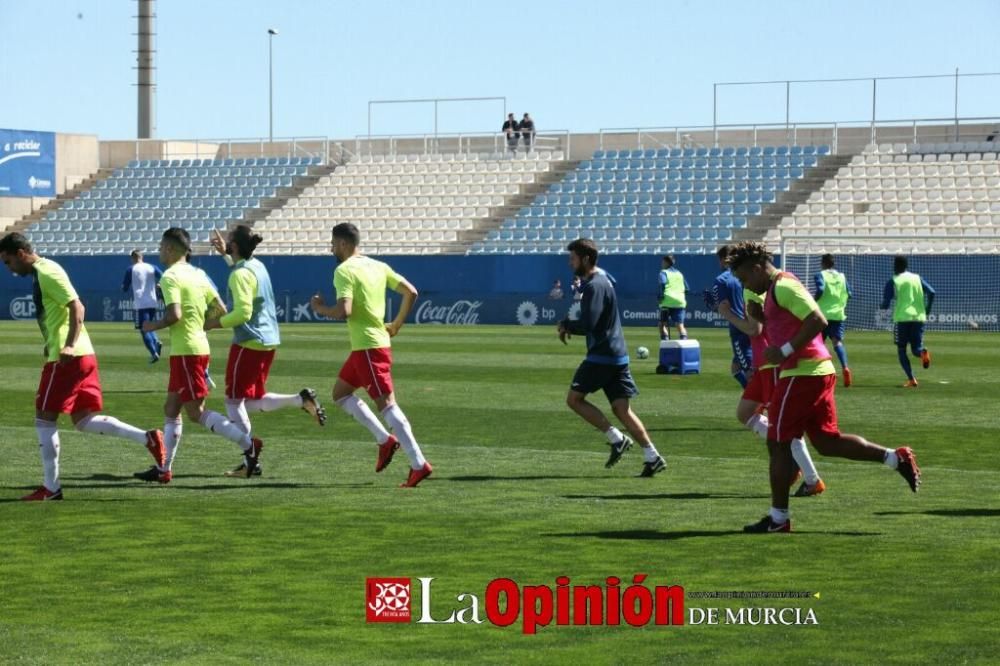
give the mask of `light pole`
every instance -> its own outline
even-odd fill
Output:
[[[273,143],[273,37],[278,34],[278,30],[272,28],[268,28],[269,62],[269,143]]]

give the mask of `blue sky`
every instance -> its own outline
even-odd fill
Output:
[[[307,0],[161,0],[157,6],[157,136],[168,138],[258,137],[267,135],[267,27],[274,27],[275,136],[351,137],[367,132],[367,101],[386,98],[506,96],[510,111],[531,111],[540,129],[595,131],[602,127],[698,125],[712,124],[712,82],[853,77],[1000,71],[1000,3],[996,0],[741,1],[541,0],[506,3],[481,0],[365,0],[361,2]],[[98,134],[102,139],[133,138],[137,129],[134,60],[136,3],[131,0],[0,0],[0,127]],[[871,83],[793,84],[791,112],[792,121],[863,120],[871,116]],[[878,118],[949,117],[953,114],[953,79],[880,82]],[[719,88],[719,123],[784,122],[784,84],[772,86]],[[502,103],[442,104],[438,121],[441,132],[493,131],[502,122]],[[959,91],[961,116],[1000,116],[1000,77],[962,80]],[[417,133],[433,131],[432,107],[415,105],[376,110],[375,133]]]

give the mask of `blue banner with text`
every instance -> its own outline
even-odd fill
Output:
[[[20,130],[0,129],[0,196],[23,197],[55,197],[55,134],[50,132],[39,132]]]

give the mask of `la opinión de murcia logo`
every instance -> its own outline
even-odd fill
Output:
[[[814,609],[797,607],[685,608],[685,588],[679,585],[648,585],[646,574],[635,574],[630,581],[614,576],[607,577],[601,584],[572,585],[569,576],[558,576],[554,585],[521,585],[509,578],[494,579],[486,587],[483,597],[466,592],[456,595],[452,604],[435,604],[432,598],[433,577],[418,577],[421,599],[417,624],[483,624],[487,621],[495,626],[506,627],[519,623],[523,634],[536,634],[540,628],[551,626],[661,626],[734,624],[739,625],[819,625]],[[366,616],[368,622],[411,622],[411,578],[368,578]],[[692,598],[786,599],[819,598],[819,593],[795,592],[692,592]]]
[[[555,579],[555,588],[548,585],[520,585],[510,578],[498,578],[487,584],[482,605],[479,596],[469,593],[458,594],[454,599],[460,606],[448,612],[433,608],[432,589],[434,578],[420,577],[421,606],[417,624],[484,624],[481,608],[490,624],[502,627],[510,626],[520,621],[523,634],[535,634],[539,628],[554,624],[558,626],[594,626],[627,624],[636,627],[648,625],[684,625],[684,588],[680,586],[656,586],[652,588],[645,585],[646,574],[636,574],[630,584],[623,587],[621,578],[608,576],[603,585],[571,585],[569,577],[561,576]],[[368,578],[366,616],[368,622],[410,622],[410,578]]]

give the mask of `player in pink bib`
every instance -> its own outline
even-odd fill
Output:
[[[901,473],[914,493],[920,485],[920,471],[913,452],[909,447],[887,449],[856,435],[844,434],[839,431],[834,394],[837,375],[821,336],[828,322],[809,292],[792,273],[779,271],[773,264],[771,255],[761,242],[747,241],[735,245],[727,260],[730,269],[747,288],[758,294],[766,294],[764,309],[764,331],[769,345],[764,352],[767,362],[779,365],[779,377],[768,408],[770,419],[768,435],[772,505],[769,513],[761,520],[744,528],[746,532],[789,532],[791,528],[788,511],[789,492],[788,481],[793,473],[794,463],[790,446],[793,439],[807,434],[813,446],[823,455],[883,463]]]

